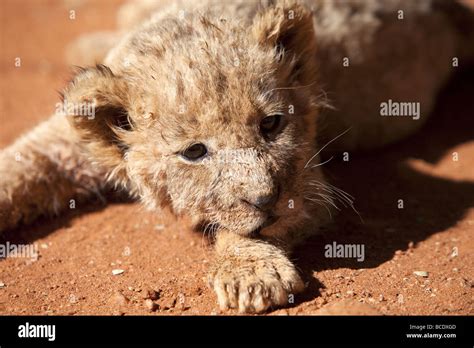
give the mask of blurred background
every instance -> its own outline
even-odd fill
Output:
[[[4,146],[10,143],[22,132],[30,128],[34,123],[46,118],[54,111],[54,106],[58,99],[57,91],[61,90],[66,82],[71,76],[71,70],[65,60],[65,49],[67,45],[81,34],[101,30],[112,30],[115,25],[115,19],[117,8],[124,1],[118,0],[88,1],[80,0],[18,0],[1,0],[0,5],[1,50],[0,65],[2,78],[0,82],[1,93],[0,104],[0,112],[2,124],[0,136],[0,146]],[[15,67],[15,58],[21,58],[21,68]],[[75,11],[75,19],[70,19],[70,11]]]

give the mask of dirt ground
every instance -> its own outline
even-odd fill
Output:
[[[349,162],[333,161],[325,167],[334,183],[356,197],[356,206],[363,220],[350,210],[341,211],[331,226],[299,248],[293,256],[308,285],[306,292],[296,297],[294,304],[269,314],[384,314],[391,315],[412,314],[474,314],[473,296],[474,240],[474,70],[459,73],[440,96],[434,117],[421,132],[403,142],[371,154],[351,154]],[[214,255],[203,236],[190,230],[188,222],[166,213],[159,215],[144,211],[137,203],[113,202],[108,206],[98,203],[82,206],[54,220],[43,219],[30,226],[7,234],[7,240],[18,243],[36,243],[39,251],[38,259],[8,258],[0,261],[0,314],[75,315],[94,314],[174,314],[197,315],[219,314],[215,296],[205,283],[206,271]],[[0,148],[8,145],[20,134],[53,113],[58,94],[72,72],[64,60],[64,49],[68,43],[82,33],[113,28],[117,1],[106,0],[93,2],[93,6],[82,0],[57,1],[1,0],[0,5],[1,50],[0,111]],[[365,244],[365,261],[324,258],[324,245],[332,242]],[[76,20],[69,19],[70,9],[76,10]],[[404,199],[404,209],[397,209],[398,199]],[[15,67],[15,57],[21,57],[21,67]],[[112,270],[124,270],[121,274],[113,275]],[[421,277],[413,272],[428,272]]]

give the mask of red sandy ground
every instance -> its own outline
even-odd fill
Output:
[[[356,205],[364,221],[349,210],[341,211],[332,227],[303,245],[295,254],[295,259],[308,284],[308,290],[297,298],[294,305],[270,313],[277,314],[380,313],[385,314],[473,314],[474,226],[474,99],[473,70],[456,77],[441,95],[434,117],[421,132],[403,142],[370,154],[352,154],[349,162],[333,161],[325,168],[335,183],[356,197]],[[206,270],[213,254],[204,237],[191,231],[186,221],[167,214],[159,215],[143,211],[138,204],[117,203],[106,206],[93,202],[54,220],[45,219],[6,236],[13,242],[37,243],[41,255],[35,262],[12,257],[0,262],[0,314],[219,314],[215,296],[205,283]],[[93,6],[83,1],[32,1],[2,0],[0,5],[1,49],[0,113],[1,117],[0,147],[4,147],[21,134],[52,113],[60,90],[71,74],[64,60],[65,45],[82,33],[113,28],[117,1],[94,1]],[[324,245],[333,242],[366,244],[366,260],[361,263],[354,260],[325,259]],[[156,298],[157,309],[151,312],[149,297]],[[21,57],[22,68],[14,68],[14,57]],[[69,20],[69,9],[76,9],[76,20]],[[397,201],[400,197],[405,203],[405,209],[397,209]],[[427,271],[428,277],[416,276],[413,271]],[[112,275],[112,269],[124,269],[124,274]],[[452,161],[452,152],[458,152],[459,161]]]

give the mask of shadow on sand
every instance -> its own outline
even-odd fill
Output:
[[[455,181],[422,173],[413,168],[409,163],[409,159],[419,159],[433,165],[444,156],[451,156],[453,147],[474,140],[474,69],[470,69],[453,78],[440,94],[434,113],[422,130],[408,139],[375,152],[363,154],[351,154],[350,162],[334,161],[324,167],[331,182],[356,197],[355,205],[363,220],[349,209],[341,211],[330,226],[324,229],[322,233],[308,240],[295,251],[296,262],[309,282],[309,288],[302,301],[317,297],[322,284],[313,277],[313,272],[329,269],[348,268],[355,269],[376,267],[392,258],[396,250],[406,250],[410,242],[417,243],[424,240],[433,234],[444,231],[463,219],[465,212],[474,205],[474,181]],[[340,244],[365,244],[365,259],[362,263],[354,259],[324,258],[324,246],[335,241]],[[399,199],[403,199],[404,209],[399,209],[397,205]]]

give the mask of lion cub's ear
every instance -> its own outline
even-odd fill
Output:
[[[108,67],[101,65],[92,68],[81,69],[63,93],[63,107],[67,118],[95,159],[108,168],[118,169],[123,163],[123,157],[127,149],[127,145],[120,136],[132,130],[132,125],[127,113],[128,105],[128,85],[124,79],[115,75]]]
[[[316,44],[312,12],[304,6],[293,1],[283,1],[266,8],[256,15],[252,24],[251,33],[261,45],[275,48],[276,57],[286,69],[289,76],[290,82],[297,82],[301,84],[313,83],[316,72]]]

